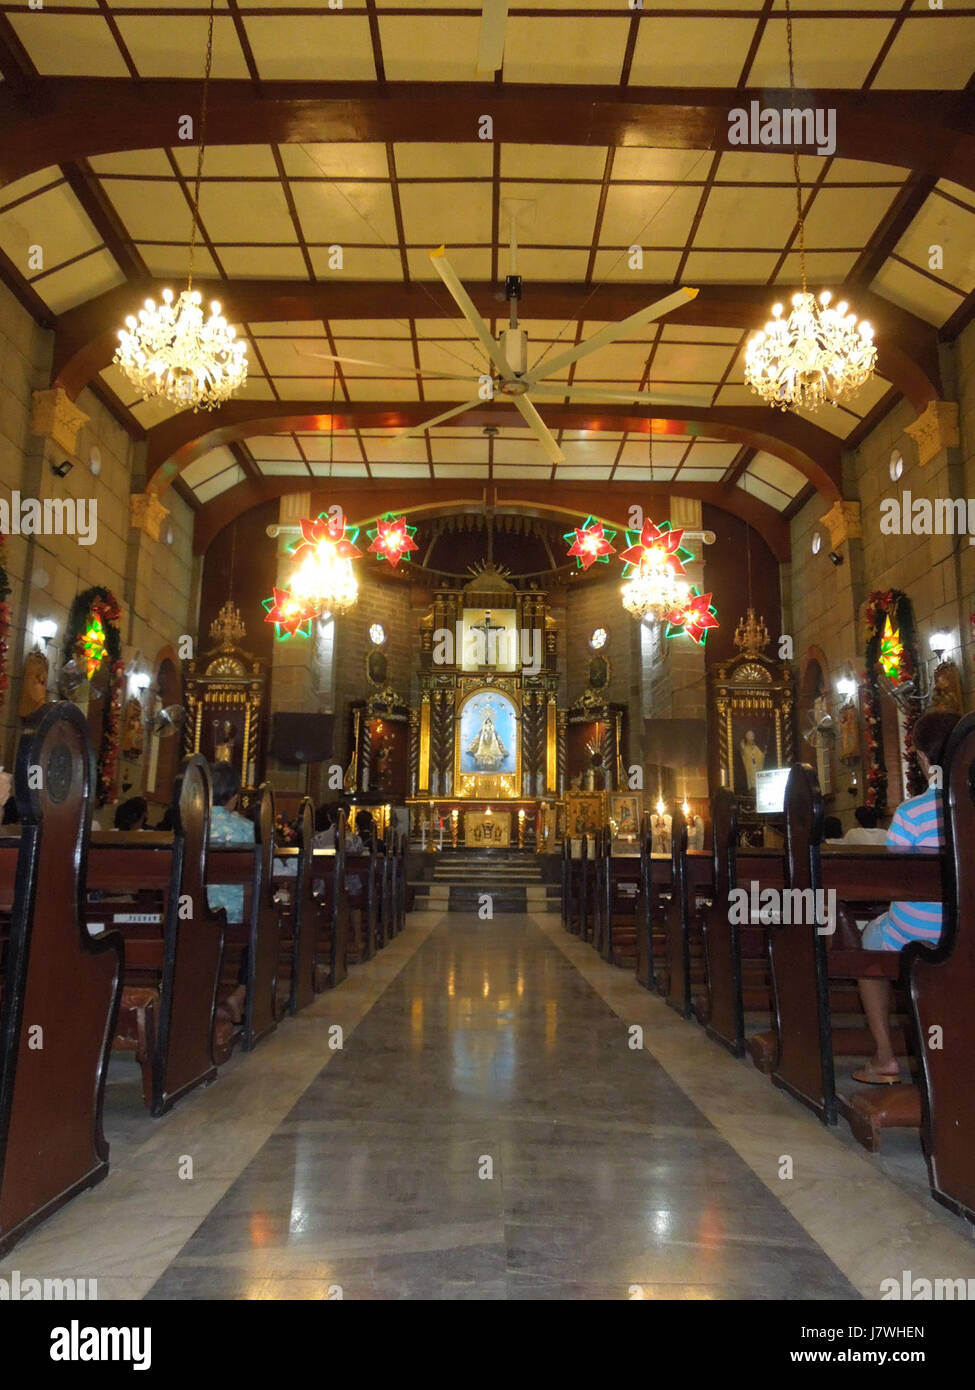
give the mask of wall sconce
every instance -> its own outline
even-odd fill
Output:
[[[855,680],[852,677],[846,676],[837,679],[835,683],[838,694],[847,702],[853,702],[856,695],[857,687]]]
[[[952,646],[950,634],[943,629],[937,629],[929,636],[929,645],[939,662],[943,660],[945,654]]]
[[[60,478],[64,478],[72,471],[74,464],[69,460],[64,460],[57,464],[51,462],[51,469],[54,474]]]
[[[147,674],[143,672],[138,672],[133,674],[130,678],[133,688],[140,692],[145,690],[151,685],[151,677]]]
[[[35,644],[44,643],[45,652],[48,645],[58,631],[57,623],[52,619],[36,619],[33,626],[34,630]]]

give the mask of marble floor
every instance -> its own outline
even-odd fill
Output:
[[[105,1116],[114,1166],[105,1184],[78,1199],[5,1258],[0,1274],[97,1278],[100,1298],[201,1299],[877,1299],[884,1277],[975,1278],[975,1246],[965,1225],[930,1202],[915,1135],[893,1134],[882,1158],[865,1154],[841,1128],[828,1131],[751,1067],[734,1059],[562,929],[557,916],[510,915],[485,921],[433,912],[412,914],[405,934],[248,1057],[234,1058],[215,1083],[157,1122],[145,1117],[132,1063],[114,1062]]]

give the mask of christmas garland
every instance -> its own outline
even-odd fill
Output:
[[[120,606],[114,594],[104,586],[94,586],[77,595],[72,604],[66,625],[65,642],[66,660],[74,660],[90,679],[105,657],[109,663],[110,676],[101,742],[97,758],[97,805],[103,805],[113,797],[119,750],[119,735],[122,693],[124,688],[124,665],[121,652],[121,636],[117,625],[120,617]]]
[[[7,670],[8,637],[11,619],[10,608],[6,601],[11,591],[10,585],[4,561],[6,537],[0,534],[0,706],[2,706],[4,697],[9,685]]]
[[[865,610],[866,632],[866,673],[861,687],[866,750],[866,804],[883,810],[887,803],[888,780],[882,749],[880,690],[877,672],[882,652],[887,618],[898,635],[900,650],[897,654],[897,674],[892,684],[914,681],[917,671],[917,637],[912,605],[906,594],[899,590],[874,591],[868,598]],[[904,707],[904,756],[907,769],[907,789],[910,796],[925,791],[926,783],[913,750],[913,731],[922,709],[916,695]]]

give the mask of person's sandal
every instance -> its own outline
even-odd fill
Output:
[[[901,1078],[900,1073],[892,1074],[879,1072],[868,1065],[852,1073],[852,1079],[861,1084],[880,1086],[888,1086],[901,1084]]]

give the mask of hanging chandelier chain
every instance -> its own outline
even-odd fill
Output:
[[[802,293],[807,293],[807,285],[804,218],[799,157],[798,149],[794,145],[793,152],[793,166],[796,190],[797,225]],[[790,0],[785,0],[790,96],[793,109],[796,105],[792,16]]]
[[[194,260],[198,228],[200,192],[204,159],[210,82],[212,66],[215,0],[210,0],[205,70],[199,127],[199,140],[195,179],[192,201],[189,255],[188,289],[192,290]]]

